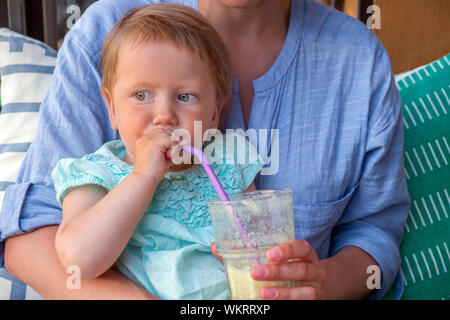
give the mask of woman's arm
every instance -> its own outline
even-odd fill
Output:
[[[367,286],[367,282],[371,274],[366,272],[370,266],[374,266],[379,267],[377,262],[367,253],[358,247],[352,246],[346,246],[339,251],[333,256],[324,260],[320,260],[320,264],[325,268],[327,276],[325,283],[326,298],[335,300],[350,299],[360,299],[367,298],[375,291]],[[381,273],[380,276],[380,283],[381,281]]]
[[[6,239],[5,246],[5,265],[9,273],[25,282],[33,288],[46,299],[99,299],[104,300],[115,299],[119,299],[123,300],[128,299],[138,300],[149,299],[159,299],[142,288],[121,274],[112,270],[107,271],[97,278],[92,280],[82,281],[79,289],[71,289],[67,282],[71,274],[67,273],[59,261],[55,248],[55,238],[58,226],[54,225],[40,228],[28,233]]]
[[[124,179],[113,189],[105,195],[106,191],[102,188],[95,185],[88,185],[71,189],[64,198],[63,207],[63,219],[57,233],[55,244],[57,253],[64,268],[75,264],[81,269],[81,278],[86,280],[96,278],[110,268],[120,256],[152,198],[158,182],[153,179],[149,179],[133,172]]]

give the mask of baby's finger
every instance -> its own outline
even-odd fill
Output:
[[[313,287],[299,287],[291,288],[269,287],[265,287],[261,289],[260,294],[263,299],[274,300],[312,300],[316,299],[316,289]]]
[[[318,257],[316,253],[312,248],[308,241],[304,240],[292,240],[268,250],[266,255],[268,260],[272,262],[287,262],[292,259],[312,262],[314,263],[318,262]]]
[[[171,146],[167,152],[166,155],[167,158],[171,159],[174,164],[179,164],[184,160],[183,155],[182,146],[186,145],[187,144],[183,141],[179,142],[172,140],[171,141]]]

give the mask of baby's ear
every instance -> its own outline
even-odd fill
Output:
[[[109,116],[111,128],[114,130],[118,130],[118,124],[116,110],[113,102],[113,98],[109,91],[105,88],[103,87],[102,86],[101,91],[105,99],[108,109]]]

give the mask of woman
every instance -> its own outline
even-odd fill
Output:
[[[231,108],[225,127],[235,129],[277,130],[267,138],[272,169],[269,174],[257,176],[255,183],[260,190],[281,187],[293,189],[296,240],[268,251],[268,259],[281,263],[255,267],[251,272],[254,279],[277,280],[297,280],[296,288],[264,288],[260,294],[267,299],[301,299],[382,298],[395,281],[400,286],[396,293],[400,296],[402,283],[398,274],[400,263],[398,248],[409,205],[402,160],[403,140],[400,99],[396,90],[387,53],[373,34],[357,21],[310,0],[186,0],[180,2],[193,7],[208,19],[222,38],[231,56],[235,85]],[[1,215],[9,218],[1,225],[2,239],[26,232],[6,240],[5,263],[9,271],[32,286],[46,298],[69,298],[120,299],[155,298],[111,269],[97,279],[83,282],[79,291],[66,288],[67,274],[59,264],[53,244],[61,213],[51,182],[50,172],[60,158],[77,157],[94,151],[106,141],[118,139],[107,123],[107,109],[98,92],[101,79],[97,67],[102,41],[117,20],[129,9],[158,1],[136,0],[124,2],[113,0],[101,0],[90,7],[67,37],[61,49],[51,86],[41,108],[41,118],[37,136],[26,157],[17,184],[7,189]],[[368,286],[369,266],[379,266],[381,273],[377,276],[381,285]]]

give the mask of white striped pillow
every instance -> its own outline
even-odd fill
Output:
[[[41,42],[4,28],[0,28],[0,66],[1,96],[2,108],[0,114],[0,208],[1,208],[6,188],[15,182],[22,162],[30,144],[35,136],[38,122],[40,105],[48,89],[56,60],[56,52]],[[7,273],[5,269],[0,268],[0,299],[20,300],[25,299],[42,299],[39,295],[30,287]]]
[[[3,200],[5,189],[15,182],[19,168],[27,150],[36,133],[40,105],[47,91],[56,61],[56,52],[41,42],[4,28],[0,28],[0,59],[1,93],[2,109],[0,115],[0,208]]]

